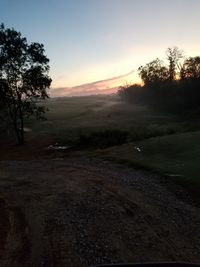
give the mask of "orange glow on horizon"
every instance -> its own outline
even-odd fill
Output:
[[[99,87],[99,88],[103,89],[107,86],[112,87],[117,87],[122,86],[126,84],[141,84],[141,80],[139,76],[134,72],[135,73],[127,74],[129,75],[124,75],[124,77],[118,78],[112,78],[104,80],[98,82],[99,79],[97,78],[96,81],[92,79],[88,82],[88,84],[91,83],[96,83]],[[87,83],[82,83],[81,85],[80,81],[74,82],[72,83],[75,85],[71,85],[67,79],[62,78],[64,79],[60,80],[53,79],[52,83],[51,88],[60,88],[69,87],[71,88],[83,85]],[[98,75],[96,75],[97,76],[98,78]]]
[[[52,88],[51,92],[50,90],[50,94],[52,97],[63,96],[74,96],[79,95],[100,94],[108,94],[117,92],[118,88],[121,86],[135,84],[141,84],[141,80],[137,74],[138,73],[136,73],[132,71],[128,73],[128,74],[110,78],[108,79],[98,81],[84,84],[71,87],[65,87],[61,86],[56,88]]]

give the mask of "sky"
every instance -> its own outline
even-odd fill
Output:
[[[139,82],[137,74],[137,70],[140,65],[144,65],[157,57],[165,59],[165,52],[168,47],[177,46],[185,51],[185,56],[195,56],[199,55],[200,49],[200,0],[194,0],[74,0],[0,0],[0,16],[1,20],[8,28],[12,27],[21,32],[26,37],[29,42],[36,42],[43,43],[46,54],[50,60],[50,75],[53,81],[51,91],[53,96],[76,95],[90,92],[101,92],[112,91],[111,89],[120,85]]]

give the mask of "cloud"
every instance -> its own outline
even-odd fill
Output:
[[[55,97],[72,96],[76,96],[80,95],[81,96],[85,95],[100,94],[108,94],[116,92],[119,86],[122,85],[126,78],[134,73],[133,69],[132,71],[129,72],[129,73],[102,80],[100,80],[93,82],[72,87],[65,87],[55,88],[51,89],[50,94],[51,97]]]

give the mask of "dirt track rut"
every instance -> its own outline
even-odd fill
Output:
[[[175,191],[179,194],[174,194],[169,187],[159,181],[159,177],[142,171],[107,162],[88,159],[81,157],[72,157],[45,160],[15,161],[0,161],[0,207],[2,216],[0,237],[1,241],[0,254],[0,266],[81,266],[87,266],[100,263],[125,262],[170,261],[175,260],[200,263],[200,209],[187,199],[187,194],[178,186]],[[178,196],[185,195],[184,199]]]

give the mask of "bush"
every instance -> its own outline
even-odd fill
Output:
[[[180,131],[180,129],[168,126],[164,127],[165,126],[151,125],[149,126],[139,126],[131,130],[129,140],[132,141],[136,141],[145,139],[153,137],[162,136],[176,133],[176,132]]]
[[[112,130],[106,130],[102,131],[94,132],[90,134],[81,134],[77,140],[76,139],[75,145],[76,147],[80,147],[84,148],[89,147],[93,147],[104,148],[122,144],[127,142],[128,138],[128,132],[121,130],[116,129]]]

